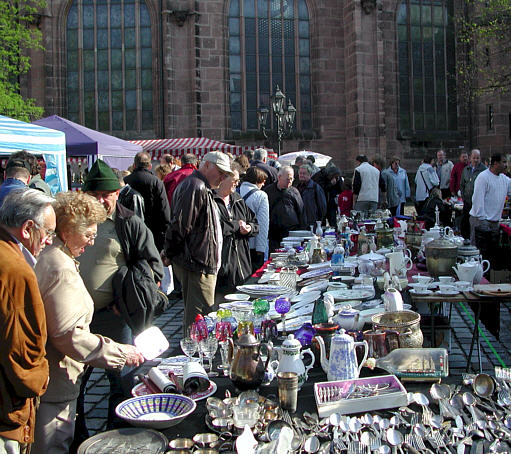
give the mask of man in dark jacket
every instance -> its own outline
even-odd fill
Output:
[[[336,222],[338,206],[337,201],[337,195],[343,191],[343,181],[340,170],[335,165],[332,160],[327,165],[318,172],[313,175],[312,179],[321,186],[325,194],[327,202],[327,208],[326,219],[332,227],[336,227]]]
[[[254,151],[254,158],[250,165],[259,168],[267,174],[267,177],[264,188],[276,182],[278,173],[277,169],[267,164],[267,152],[264,148],[259,148]]]
[[[299,169],[299,182],[297,186],[302,198],[304,206],[304,211],[305,225],[308,226],[315,225],[316,221],[322,221],[326,213],[326,198],[323,189],[315,182],[311,178],[313,171],[311,164],[302,164]]]
[[[278,248],[283,238],[287,236],[291,230],[301,229],[306,227],[304,217],[304,206],[302,198],[298,190],[292,186],[294,178],[294,172],[292,166],[285,166],[279,169],[277,182],[268,186],[263,190],[268,194],[270,219],[269,226],[269,248],[271,252]]]
[[[184,330],[193,323],[197,314],[207,314],[214,303],[214,297],[217,275],[221,262],[221,254],[223,238],[216,204],[213,199],[212,189],[216,189],[224,178],[228,175],[233,175],[230,165],[230,161],[227,155],[219,151],[206,153],[200,167],[180,183],[173,195],[170,225],[166,234],[164,252],[164,261],[166,265],[172,264],[173,270],[181,283],[185,310],[184,315]]]
[[[148,152],[138,152],[134,159],[134,170],[132,174],[125,177],[124,181],[141,194],[144,199],[144,220],[147,226],[151,231],[154,237],[154,241],[159,251],[163,249],[165,234],[167,228],[170,221],[170,210],[163,182],[151,173],[151,158]]]
[[[115,306],[114,290],[112,284],[114,277],[120,268],[126,265],[126,261],[116,227],[116,223],[122,224],[124,230],[128,232],[129,242],[134,245],[138,257],[147,261],[153,273],[155,282],[160,282],[163,275],[163,266],[151,232],[141,219],[122,205],[117,203],[121,187],[117,175],[104,161],[98,159],[93,165],[83,185],[83,190],[99,200],[107,211],[107,220],[98,226],[96,239],[93,246],[88,247],[78,259],[80,263],[80,273],[86,287],[94,302],[94,315],[90,327],[92,332],[105,335],[117,342],[132,344],[132,331]],[[116,418],[115,408],[118,403],[126,398],[122,390],[120,377],[117,372],[107,371],[110,387],[107,427],[111,428],[121,421]],[[81,387],[83,391],[86,381],[85,376]]]

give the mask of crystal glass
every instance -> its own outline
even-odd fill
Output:
[[[209,363],[209,371],[208,376],[213,377],[218,376],[219,373],[213,372],[212,360],[218,348],[218,340],[214,337],[209,337],[202,339],[199,343],[199,350],[208,361]]]
[[[186,337],[180,340],[180,345],[183,352],[188,358],[190,362],[191,361],[191,357],[197,352],[198,348],[198,344],[196,340],[191,337]]]
[[[232,337],[232,327],[230,321],[222,321],[216,323],[215,332],[216,339],[218,340],[221,354],[222,364],[218,365],[218,369],[222,370],[224,376],[228,375],[230,365],[229,362],[229,341]]]
[[[253,301],[254,326],[255,334],[261,334],[261,326],[263,321],[265,320],[266,316],[270,309],[270,304],[268,300],[259,298]]]
[[[282,328],[282,333],[285,338],[286,335],[285,318],[285,314],[289,312],[291,307],[291,304],[288,298],[278,298],[275,302],[275,309],[277,313],[281,314]]]
[[[206,322],[203,320],[198,320],[192,324],[190,331],[190,337],[198,343],[202,340],[208,338],[208,328]],[[199,356],[201,365],[203,365],[203,358],[202,353],[199,347]]]

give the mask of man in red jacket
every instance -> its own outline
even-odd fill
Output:
[[[459,160],[454,166],[451,172],[450,181],[450,191],[453,196],[456,196],[460,187],[461,176],[464,168],[468,165],[468,153],[462,150],[459,156]]]
[[[191,174],[195,170],[197,169],[197,157],[192,154],[185,154],[181,159],[181,168],[177,170],[172,172],[165,177],[163,181],[168,198],[169,206],[173,205],[172,204],[172,197],[175,190],[181,181]]]

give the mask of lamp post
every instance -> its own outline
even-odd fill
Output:
[[[275,95],[271,96],[271,108],[272,112],[275,116],[277,125],[276,136],[278,144],[278,156],[280,156],[281,150],[281,143],[285,134],[291,133],[294,125],[296,114],[296,109],[288,98],[287,110],[286,108],[286,97],[277,84]],[[268,132],[266,126],[269,110],[265,107],[260,107],[257,112],[259,126],[265,138],[268,139]]]

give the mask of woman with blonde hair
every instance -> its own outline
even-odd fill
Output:
[[[117,343],[108,338],[91,333],[89,329],[94,310],[93,301],[86,289],[78,270],[77,257],[82,254],[87,246],[93,244],[97,233],[97,224],[106,221],[106,211],[102,204],[90,195],[76,192],[57,193],[54,207],[56,218],[56,237],[52,245],[46,248],[40,256],[35,267],[35,271],[44,305],[47,320],[48,340],[46,348],[50,372],[48,388],[42,398],[36,418],[35,441],[33,447],[33,452],[49,454],[67,454],[73,439],[76,411],[76,400],[79,394],[81,378],[85,365],[120,370],[125,366],[138,366],[144,359],[135,346]]]

